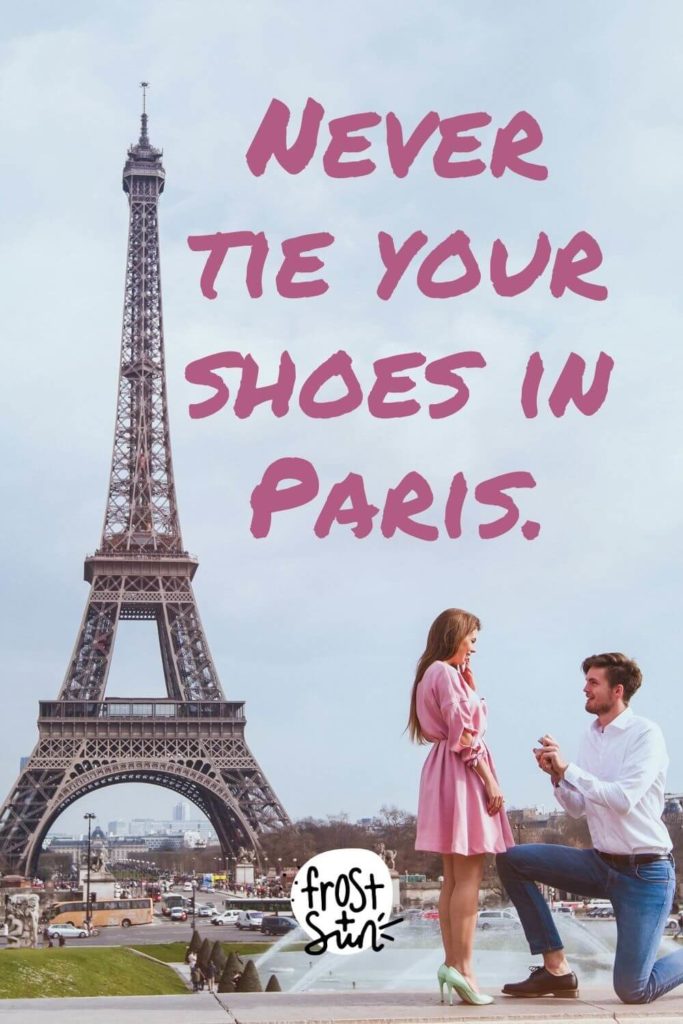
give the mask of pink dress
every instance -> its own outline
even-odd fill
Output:
[[[417,819],[416,850],[467,855],[502,852],[515,845],[511,830],[504,810],[493,816],[488,815],[484,785],[474,768],[477,760],[485,758],[495,778],[493,760],[484,743],[487,713],[485,701],[469,687],[455,667],[437,660],[426,671],[417,688],[417,713],[423,733],[433,744],[422,770]],[[462,746],[463,729],[473,734],[471,745]]]

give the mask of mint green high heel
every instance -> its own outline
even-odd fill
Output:
[[[444,1003],[443,989],[445,984],[448,990],[450,1006],[453,1002],[453,990],[454,988],[462,1000],[471,1005],[488,1005],[494,1002],[493,997],[475,991],[466,979],[454,968],[444,964],[442,964],[437,973],[441,995],[441,1002]]]
[[[438,968],[437,975],[437,979],[439,984],[440,990],[441,1003],[444,1003],[444,995],[443,990],[446,983],[446,973],[449,969],[445,963]],[[451,996],[451,1006],[452,1004],[452,994]]]

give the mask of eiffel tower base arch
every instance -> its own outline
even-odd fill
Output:
[[[209,819],[217,835],[224,856],[236,856],[240,847],[259,851],[258,833],[268,824],[274,827],[284,824],[279,804],[243,737],[244,721],[241,702],[112,701],[99,702],[41,702],[40,740],[14,786],[0,816],[0,854],[8,871],[34,876],[45,836],[56,819],[75,801],[102,788],[121,783],[148,783],[170,790],[187,798]]]

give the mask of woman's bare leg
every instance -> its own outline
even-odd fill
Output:
[[[444,883],[442,888],[443,908],[440,900],[440,920],[446,955],[446,964],[456,968],[476,989],[477,985],[473,967],[473,949],[481,882],[483,877],[484,855],[467,856],[452,854],[444,857],[444,864],[448,861],[448,869],[444,869]],[[446,888],[448,895],[443,892]]]
[[[439,899],[439,922],[444,950],[444,963],[450,966],[456,966],[449,959],[451,948],[450,907],[455,881],[452,862],[452,855],[443,855],[443,879]]]

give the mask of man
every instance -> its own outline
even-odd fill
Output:
[[[675,881],[670,838],[661,819],[668,757],[660,728],[651,721],[634,715],[628,704],[643,680],[637,664],[620,653],[591,656],[583,662],[585,710],[596,717],[583,739],[576,762],[568,762],[553,737],[545,735],[534,752],[539,768],[549,774],[559,802],[572,817],[586,817],[594,848],[590,850],[543,844],[520,845],[497,857],[499,876],[517,909],[532,953],[543,955],[543,967],[535,967],[526,981],[504,985],[503,993],[516,997],[553,996],[570,998],[578,996],[578,982],[567,961],[553,918],[535,883],[542,883],[591,898],[610,898],[614,909],[618,936],[614,968],[614,988],[624,1003],[649,1003],[683,982],[683,949],[655,961],[674,895]]]
[[[204,973],[206,980],[209,993],[213,993],[217,974],[217,969],[212,959],[207,965]]]

